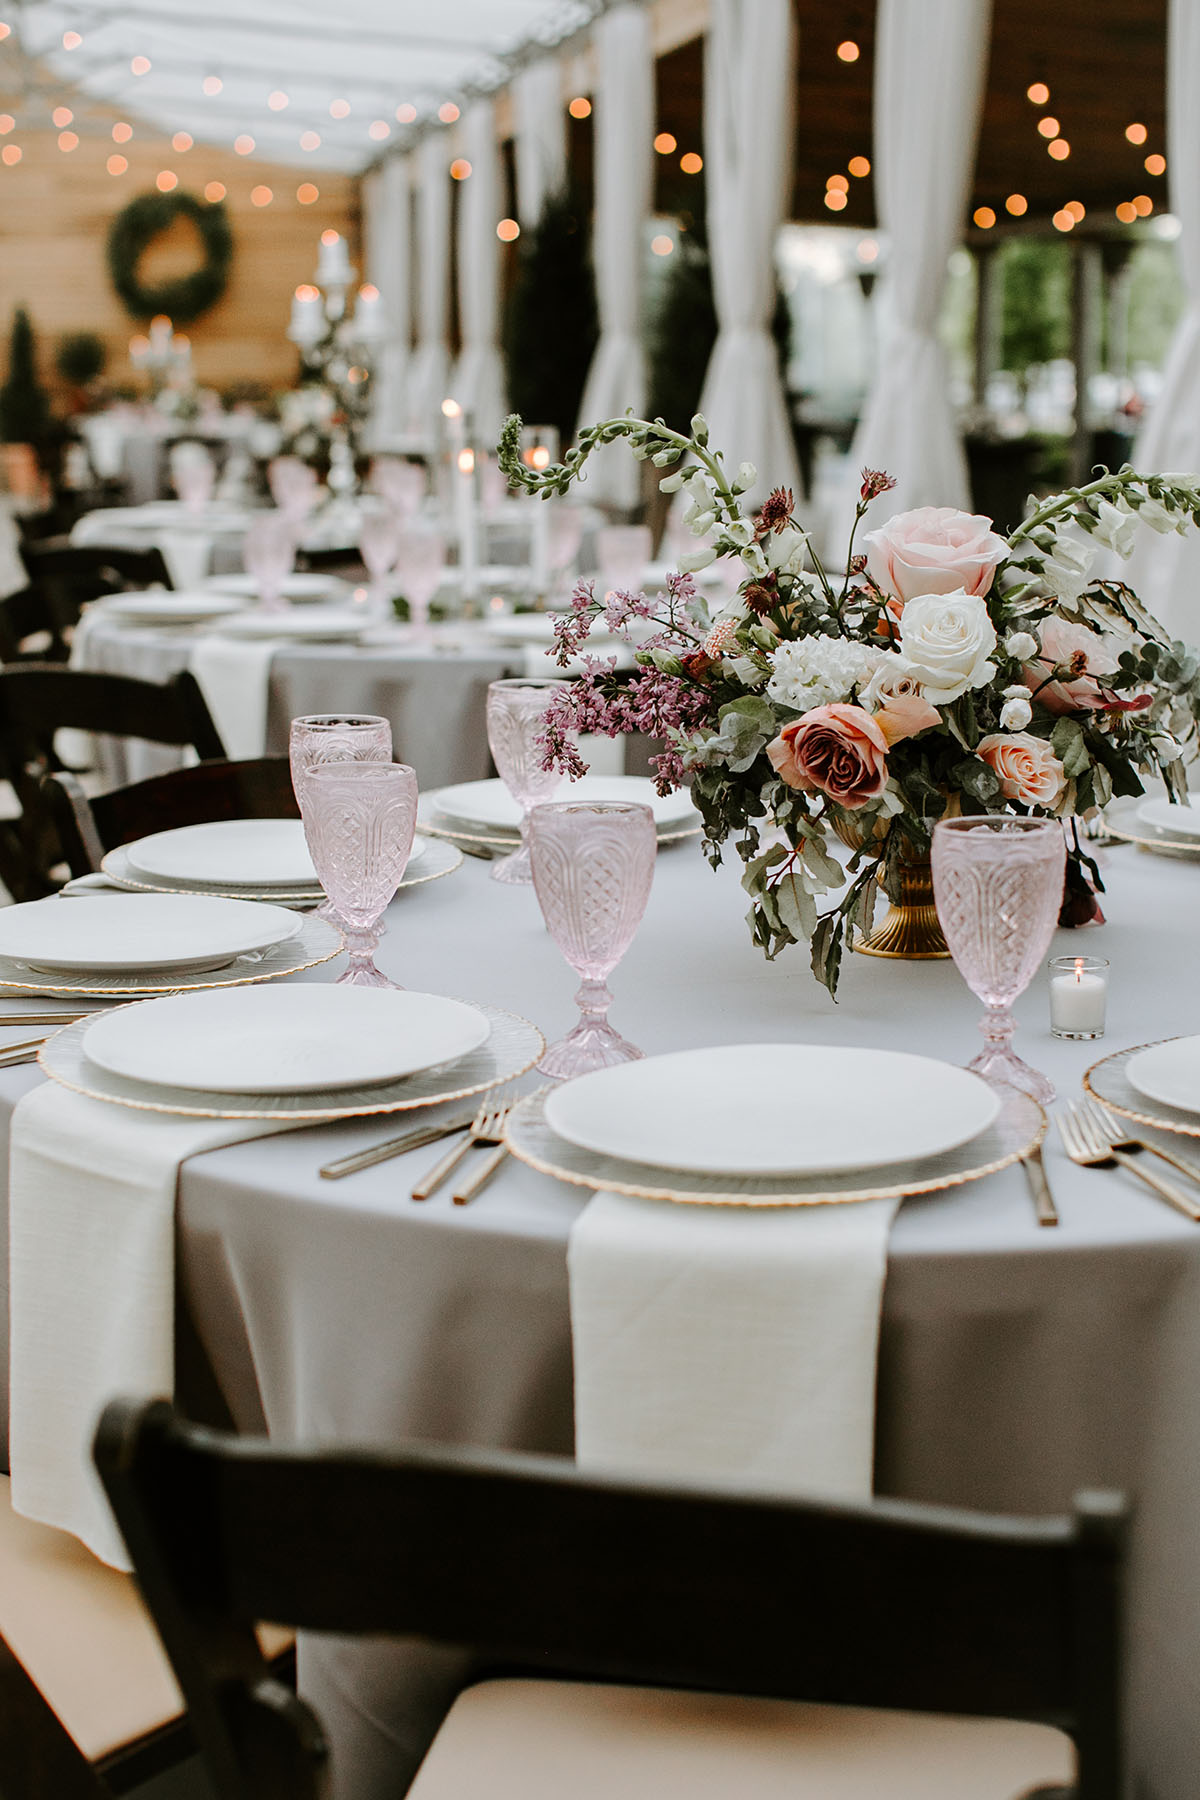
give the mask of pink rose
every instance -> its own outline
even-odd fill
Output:
[[[890,747],[903,740],[914,736],[941,723],[941,714],[917,690],[915,684],[897,683],[895,692],[881,691],[879,708],[873,716]]]
[[[992,520],[953,509],[926,506],[893,516],[884,526],[866,536],[868,572],[879,587],[903,602],[921,595],[950,593],[961,588],[969,595],[982,596],[990,589],[997,566],[1008,554],[1007,541],[992,530]]]
[[[1064,768],[1047,741],[1028,733],[994,734],[982,740],[976,750],[979,757],[991,767],[1000,779],[1002,790],[1007,797],[1028,806],[1053,810],[1066,784]]]
[[[1117,672],[1120,653],[1128,644],[1114,636],[1100,634],[1051,614],[1039,626],[1040,652],[1036,659],[1022,668],[1023,677],[1038,701],[1054,714],[1112,709],[1130,710],[1129,702],[1120,700],[1097,678]],[[1063,679],[1048,679],[1056,668],[1067,672]],[[1149,696],[1140,702],[1149,705]]]
[[[851,704],[833,703],[815,708],[800,719],[784,727],[779,737],[767,746],[767,756],[785,784],[808,791],[819,791],[847,809],[858,809],[883,792],[887,779],[887,740],[876,721],[862,708]]]

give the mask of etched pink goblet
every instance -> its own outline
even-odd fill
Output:
[[[530,810],[538,802],[549,801],[563,779],[559,770],[542,768],[542,753],[537,741],[542,733],[546,709],[553,693],[569,684],[550,678],[508,678],[489,683],[486,709],[488,742],[499,776],[522,810],[520,846],[513,854],[492,863],[491,877],[505,883],[527,885],[533,881],[527,838]]]
[[[337,914],[350,956],[349,966],[337,980],[343,984],[391,988],[399,986],[377,970],[374,961],[382,915],[397,890],[410,856],[416,821],[418,790],[416,773],[409,765],[370,761],[328,763],[308,770],[302,810],[306,838],[316,871]]]
[[[933,829],[932,876],[938,919],[952,955],[969,988],[988,1008],[980,1025],[985,1047],[968,1067],[993,1085],[1014,1087],[1044,1104],[1054,1099],[1054,1084],[1016,1055],[1010,1046],[1015,1027],[1010,1007],[1028,985],[1046,954],[1062,904],[1066,844],[1058,820],[986,815],[942,820]]]
[[[246,530],[243,545],[243,560],[246,571],[256,584],[260,606],[265,611],[283,610],[282,589],[285,578],[293,571],[297,542],[297,525],[293,518],[277,509],[257,513]]]
[[[643,917],[652,885],[657,848],[653,809],[640,803],[566,802],[535,805],[529,818],[529,841],[535,889],[548,930],[568,963],[583,979],[575,997],[581,1017],[574,1028],[546,1051],[537,1068],[551,1078],[564,1079],[641,1057],[644,1053],[621,1037],[606,1020],[612,997],[605,980],[625,954]]]
[[[368,603],[373,614],[383,619],[390,615],[391,583],[389,579],[394,569],[399,551],[402,526],[397,514],[390,510],[364,515],[359,528],[358,548],[370,579]]]
[[[409,617],[414,636],[419,642],[427,637],[430,605],[443,579],[447,547],[444,535],[426,526],[406,524],[399,529],[395,566],[409,609]]]
[[[391,724],[387,719],[376,715],[347,714],[305,715],[292,720],[289,737],[289,755],[293,788],[303,816],[307,777],[311,769],[330,763],[357,761],[391,762],[393,752]],[[342,922],[332,901],[327,896],[316,914],[340,927]]]

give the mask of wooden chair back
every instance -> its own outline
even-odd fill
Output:
[[[261,1619],[332,1633],[404,1634],[477,1649],[492,1670],[1050,1723],[1073,1734],[1079,1752],[1078,1800],[1119,1800],[1121,1763],[1119,1652],[1123,1503],[1112,1495],[1080,1498],[1074,1516],[1036,1520],[994,1518],[898,1502],[835,1506],[591,1477],[562,1460],[416,1446],[388,1455],[286,1449],[186,1426],[167,1404],[113,1403],[97,1430],[95,1459],[150,1608],[176,1670],[216,1790],[229,1800],[317,1800],[322,1785],[320,1725],[295,1698],[271,1686],[251,1629]]]
[[[47,598],[40,588],[30,587],[0,599],[0,663],[7,665],[29,662],[66,663],[70,654],[70,645]]]
[[[77,779],[62,771],[44,779],[43,796],[55,821],[57,837],[73,876],[96,870],[107,851],[156,831],[226,819],[299,817],[287,757],[270,757],[239,762],[219,760],[173,771],[89,799]]]

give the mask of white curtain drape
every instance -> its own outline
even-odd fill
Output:
[[[409,365],[405,402],[407,432],[429,445],[437,443],[441,428],[440,402],[447,396],[450,365],[448,342],[450,285],[450,238],[451,206],[448,137],[440,130],[423,138],[416,152],[417,198],[417,344]]]
[[[647,9],[637,4],[621,4],[604,13],[596,27],[594,259],[601,335],[587,377],[579,415],[580,426],[645,407],[647,386],[642,331],[644,229],[652,203],[652,145],[654,110],[654,63]],[[624,509],[636,507],[641,493],[640,467],[622,442],[595,453],[588,466],[587,499]]]
[[[896,490],[874,504],[868,523],[892,512],[928,504],[966,507],[970,503],[966,460],[951,405],[947,362],[937,334],[949,255],[960,237],[972,182],[990,35],[991,0],[878,0],[874,82],[874,170],[880,223],[889,239],[889,271],[880,293],[880,348],[876,378],[851,449],[847,488],[836,524],[838,549],[844,544],[863,466],[887,471],[897,482]]]
[[[560,192],[567,179],[567,133],[560,62],[553,58],[544,58],[519,71],[511,87],[514,114],[517,215],[522,230],[532,229],[539,222],[547,196]]]
[[[1145,473],[1200,473],[1200,108],[1196,99],[1200,76],[1200,0],[1170,0],[1167,53],[1167,115],[1168,161],[1171,210],[1182,226],[1178,248],[1187,301],[1167,358],[1161,393],[1138,435],[1132,458],[1134,466]],[[1185,536],[1158,536],[1144,526],[1139,531],[1132,558],[1123,566],[1110,561],[1108,571],[1134,586],[1149,609],[1173,634],[1193,642],[1200,638],[1200,535],[1193,529]]]
[[[365,260],[368,279],[380,290],[382,308],[387,324],[387,336],[378,347],[373,401],[372,438],[378,448],[385,448],[404,432],[404,388],[411,347],[411,174],[409,158],[391,157],[369,175],[364,185]]]
[[[458,290],[462,348],[451,381],[451,391],[471,419],[475,440],[489,447],[496,443],[506,412],[506,382],[499,340],[500,312],[500,248],[495,229],[500,216],[500,172],[494,100],[475,101],[465,112],[460,133],[461,150],[473,171],[462,185],[458,222]]]
[[[719,332],[706,374],[700,408],[709,423],[712,444],[723,451],[731,469],[748,460],[759,470],[759,484],[747,495],[751,505],[760,502],[774,486],[784,485],[799,495],[798,468],[775,341],[770,330],[776,292],[774,253],[776,236],[786,214],[793,165],[792,144],[795,38],[791,0],[713,0],[704,60],[704,141],[708,194],[708,234]]]

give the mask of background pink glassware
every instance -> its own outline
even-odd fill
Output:
[[[492,862],[491,879],[510,884],[529,885],[533,879],[528,846],[528,829],[531,806],[550,799],[564,779],[557,770],[543,770],[537,740],[541,733],[546,708],[553,693],[568,684],[549,678],[508,678],[489,683],[487,699],[487,729],[489,745],[498,774],[522,810],[520,847],[511,855]]]
[[[281,592],[284,581],[293,570],[296,550],[296,529],[294,520],[282,511],[270,510],[255,515],[246,531],[243,544],[243,560],[246,571],[256,583],[260,605],[266,611],[277,611],[283,608]]]
[[[349,966],[337,980],[344,984],[391,988],[399,986],[378,971],[373,958],[380,938],[379,923],[402,878],[411,852],[416,820],[418,791],[416,772],[407,765],[370,761],[328,763],[308,771],[302,810],[306,839],[316,871],[336,912],[350,955]]]
[[[986,1046],[967,1067],[995,1085],[1015,1087],[1044,1104],[1054,1099],[1053,1083],[1014,1054],[1010,1044],[1015,1027],[1010,1006],[1025,989],[1046,954],[1062,904],[1066,848],[1060,823],[1054,820],[988,815],[939,821],[933,830],[932,875],[938,918],[953,958],[968,986],[988,1009],[980,1025]]]
[[[354,761],[390,762],[392,758],[392,729],[389,721],[380,715],[332,714],[300,716],[292,720],[289,737],[289,752],[292,780],[297,802],[303,810],[308,775],[312,769],[331,763]]]
[[[398,516],[390,508],[382,512],[365,514],[362,519],[359,530],[358,548],[370,579],[369,605],[375,614],[385,617],[391,614],[391,583],[388,578],[395,566],[399,552],[402,529]]]
[[[605,980],[625,954],[644,915],[652,884],[658,846],[652,808],[641,804],[569,802],[535,805],[529,820],[529,839],[535,889],[548,930],[564,957],[583,981],[575,996],[581,1018],[571,1032],[547,1049],[537,1068],[551,1078],[564,1079],[641,1057],[644,1053],[626,1041],[606,1021],[612,997]]]
[[[268,466],[267,477],[271,495],[279,509],[293,519],[303,520],[314,507],[318,499],[319,487],[316,471],[297,457],[284,456],[272,460]]]
[[[418,512],[425,498],[427,486],[426,471],[421,465],[393,457],[376,457],[371,464],[371,487],[385,499],[393,511],[402,519],[408,519]]]
[[[596,586],[599,595],[609,592],[639,592],[643,585],[644,573],[652,552],[652,534],[648,525],[607,526],[597,533],[597,556],[599,568]]]
[[[171,447],[170,462],[172,480],[179,498],[187,510],[193,512],[202,511],[212,497],[216,479],[216,467],[212,456],[205,446],[192,440],[185,440]]]
[[[410,622],[418,639],[427,636],[430,605],[443,579],[446,555],[446,541],[444,535],[430,528],[414,525],[403,525],[399,530],[395,563],[399,586],[408,602]]]

